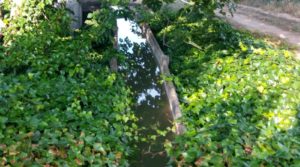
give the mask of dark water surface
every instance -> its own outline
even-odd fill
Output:
[[[145,137],[149,137],[154,135],[159,136],[151,142],[144,142],[136,143],[138,147],[135,153],[133,154],[130,166],[145,167],[163,167],[167,165],[168,160],[163,145],[166,139],[171,140],[172,138],[172,133],[168,132],[166,136],[158,135],[155,129],[164,130],[172,126],[171,119],[171,112],[167,97],[161,81],[160,72],[150,48],[143,38],[138,35],[140,31],[135,22],[123,19],[118,19],[118,27],[119,47],[126,55],[126,65],[121,66],[120,70],[126,74],[127,78],[127,82],[134,94],[134,106],[132,107],[136,114],[140,119],[138,123],[139,127],[146,127],[141,133],[141,136]],[[132,32],[133,29],[135,33]]]

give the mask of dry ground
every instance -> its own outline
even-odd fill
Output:
[[[240,3],[249,6],[251,6],[267,10],[273,12],[285,13],[298,17],[300,17],[300,0],[241,0]]]
[[[261,9],[257,8],[250,7],[242,5],[239,5],[236,12],[234,13],[233,17],[229,14],[225,17],[221,15],[218,15],[223,18],[236,27],[241,29],[245,29],[255,33],[271,36],[284,41],[289,45],[289,48],[295,48],[295,53],[296,51],[297,58],[300,58],[300,18],[285,14],[269,12],[267,12]]]

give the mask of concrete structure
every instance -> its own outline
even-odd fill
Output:
[[[76,0],[67,0],[66,3],[66,7],[70,10],[71,10],[72,14],[71,12],[72,19],[71,28],[74,29],[79,29],[82,25],[82,8],[80,3]]]
[[[170,76],[169,65],[169,57],[164,54],[159,45],[150,28],[147,24],[142,24],[141,26],[143,35],[144,35],[151,48],[153,54],[160,69],[162,75],[166,76]],[[180,108],[180,104],[178,98],[175,87],[172,81],[168,81],[164,80],[164,86],[169,102],[172,115],[176,129],[176,134],[180,135],[181,134],[185,132],[185,127],[177,121],[182,115]]]
[[[99,0],[79,0],[77,1],[81,4],[82,10],[82,12],[88,12],[93,11],[100,8],[101,5]]]
[[[80,28],[83,24],[83,19],[85,14],[89,12],[94,11],[100,8],[101,6],[101,4],[99,0],[66,0],[66,7],[72,11],[72,15],[73,21],[71,25],[72,30],[73,29],[77,29]],[[131,0],[130,5],[137,5],[142,3],[142,1],[140,0]],[[64,0],[59,0],[62,1]]]

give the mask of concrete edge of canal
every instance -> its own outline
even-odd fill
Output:
[[[147,24],[141,24],[140,27],[141,25],[142,32],[150,46],[156,61],[161,71],[161,74],[165,76],[169,76],[170,75],[169,66],[169,57],[164,54],[162,50],[150,28]],[[176,129],[176,134],[179,135],[184,133],[186,129],[184,125],[176,121],[181,117],[182,117],[182,113],[180,109],[180,105],[176,91],[176,89],[172,81],[168,81],[164,80],[164,86],[167,96],[172,114],[173,119]]]

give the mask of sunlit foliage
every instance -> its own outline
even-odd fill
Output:
[[[171,69],[180,99],[183,116],[181,121],[186,127],[186,133],[178,137],[172,142],[165,143],[167,150],[172,159],[173,165],[183,166],[299,166],[300,132],[299,124],[300,84],[300,63],[294,59],[291,52],[274,48],[259,40],[253,38],[248,34],[232,29],[232,27],[216,18],[205,15],[197,17],[184,9],[178,14],[164,11],[154,14],[147,21],[155,32],[166,53],[171,59]]]
[[[70,31],[70,20],[68,12],[63,8],[54,8],[51,1],[28,0],[24,5],[17,18],[13,18],[9,23],[5,33],[4,45],[0,51],[0,162],[0,166],[103,166],[128,166],[127,158],[131,151],[129,144],[136,133],[135,117],[129,106],[131,102],[130,93],[126,86],[122,76],[111,72],[108,66],[110,58],[122,56],[113,49],[114,32],[116,24],[115,12],[108,8],[104,8],[89,15],[86,27],[82,30]]]

